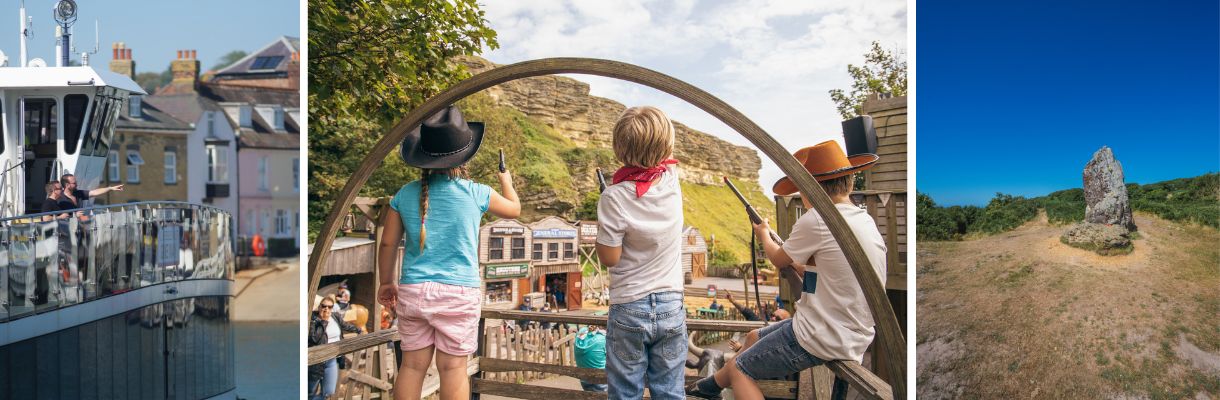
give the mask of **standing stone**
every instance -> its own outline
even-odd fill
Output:
[[[1132,231],[1136,229],[1133,219],[1130,203],[1124,181],[1124,175],[1121,165],[1115,158],[1110,148],[1104,146],[1096,152],[1086,166],[1083,172],[1083,188],[1086,205],[1085,216],[1085,222],[1109,225],[1117,225]]]

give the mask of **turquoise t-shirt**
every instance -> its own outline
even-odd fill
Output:
[[[576,363],[578,367],[604,369],[606,362],[606,339],[604,333],[600,331],[590,334],[582,327],[582,335],[578,335],[575,339],[575,351]]]
[[[469,287],[482,287],[478,271],[478,243],[480,220],[489,207],[491,187],[464,179],[433,175],[429,182],[429,205],[426,222],[427,228],[424,250],[421,255],[419,243],[420,227],[420,181],[415,181],[403,186],[391,200],[390,206],[400,214],[404,228],[405,246],[400,283],[407,284],[430,282]]]

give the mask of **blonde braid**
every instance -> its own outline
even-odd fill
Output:
[[[422,169],[421,185],[420,206],[420,216],[421,222],[419,242],[419,246],[421,254],[425,246],[426,232],[426,219],[429,202],[428,196],[429,186],[429,180],[431,173],[431,169]]]

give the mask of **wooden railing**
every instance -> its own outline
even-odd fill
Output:
[[[489,357],[484,351],[488,348],[485,335],[488,320],[521,320],[542,322],[606,326],[607,316],[579,315],[518,311],[482,310],[479,331],[479,350],[471,361],[468,371],[472,377],[471,390],[475,395],[484,394],[526,399],[607,399],[606,394],[579,390],[544,387],[525,383],[503,382],[486,378],[485,373],[536,373],[568,376],[592,383],[606,383],[605,370]],[[397,331],[390,329],[344,339],[338,342],[308,348],[308,364],[313,365],[343,355],[353,355],[371,348],[386,349],[388,343],[398,340]],[[866,399],[893,399],[891,386],[855,361],[831,361],[825,366]],[[810,376],[807,370],[800,375],[801,381],[766,380],[758,382],[765,397],[777,399],[815,399]],[[379,394],[381,398],[391,398],[388,394],[392,389],[392,377],[357,376],[350,372],[346,383],[364,385],[358,390],[346,390],[347,395],[335,398],[359,398],[367,400]],[[732,332],[747,332],[764,326],[762,322],[687,319],[687,328],[691,331]],[[424,396],[434,391],[438,384],[434,376],[424,381]],[[383,354],[379,358],[383,363],[394,358]],[[361,359],[371,359],[375,357],[357,357],[357,367]],[[699,378],[688,375],[688,383]]]

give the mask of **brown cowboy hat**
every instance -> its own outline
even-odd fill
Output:
[[[848,157],[840,146],[832,139],[813,146],[802,148],[793,155],[818,182],[840,177],[870,168],[878,161],[879,157],[875,154],[867,153],[858,154]],[[773,192],[778,195],[788,195],[798,192],[797,188],[790,178],[785,177],[778,180],[773,187]]]

